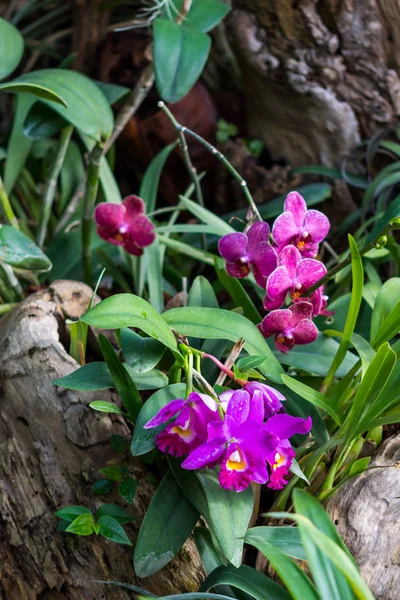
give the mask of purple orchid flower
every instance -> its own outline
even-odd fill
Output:
[[[309,257],[314,258],[318,252],[318,245],[328,234],[330,227],[330,223],[327,217],[319,211],[315,210],[307,210],[306,200],[296,191],[289,193],[284,203],[284,212],[275,220],[272,231],[272,235],[275,242],[279,249],[289,244],[295,245],[305,257]]]
[[[177,415],[177,417],[173,423],[168,425],[156,438],[156,444],[161,451],[168,452],[174,456],[178,457],[188,453],[207,440],[207,426],[209,422],[218,418],[217,405],[216,401],[206,394],[201,394],[193,391],[186,400],[182,399],[173,400],[164,407],[149,421],[144,426],[145,429],[155,428],[167,422],[173,417]]]
[[[278,437],[279,441],[277,446],[271,454],[266,457],[271,469],[271,478],[267,486],[275,490],[282,489],[287,483],[286,477],[292,464],[295,453],[288,439],[294,435],[299,434],[307,434],[311,430],[312,424],[311,417],[304,419],[285,414],[276,415],[268,420],[264,427],[268,432]]]
[[[324,294],[324,286],[321,286],[306,300],[310,301],[313,306],[313,315],[314,317],[319,315],[324,316],[331,316],[335,314],[335,310],[331,311],[327,310],[328,296]]]
[[[214,466],[220,463],[219,481],[221,486],[228,490],[243,491],[253,481],[260,483],[266,483],[269,477],[265,457],[272,454],[277,446],[278,440],[276,436],[263,428],[262,422],[264,417],[263,402],[261,394],[252,400],[249,393],[244,390],[237,390],[231,397],[228,404],[224,421],[214,421],[208,424],[208,441],[192,451],[182,463],[182,467],[190,470]]]
[[[110,243],[115,245],[124,247],[127,252],[136,256],[140,256],[143,252],[143,247],[149,246],[154,242],[156,235],[154,230],[154,226],[150,220],[145,214],[145,205],[142,199],[134,195],[130,195],[123,200],[122,204],[105,203],[101,203],[96,207],[95,214],[95,219],[97,226],[97,232],[100,237]]]
[[[244,383],[243,384],[243,389],[250,394],[251,400],[251,407],[253,407],[253,411],[257,410],[254,407],[262,404],[263,408],[263,417],[260,421],[256,416],[254,411],[252,419],[262,423],[263,418],[269,418],[283,408],[281,403],[287,399],[277,390],[272,387],[262,383],[254,381],[249,381]],[[229,402],[233,394],[236,393],[235,390],[227,390],[220,395],[220,400],[223,407],[226,411]]]
[[[281,352],[286,353],[296,345],[302,345],[310,343],[316,340],[318,336],[318,329],[312,321],[313,311],[313,306],[310,302],[300,301],[294,304],[287,309],[273,310],[266,316],[260,324],[259,328],[264,337],[268,337],[275,336],[275,342],[276,346]]]
[[[264,222],[257,222],[252,225],[247,233],[230,233],[221,238],[218,245],[219,252],[226,262],[226,269],[229,274],[234,277],[241,278],[246,277],[252,270],[256,281],[261,287],[265,287],[266,278],[273,272],[277,265],[278,259],[276,252],[272,247],[269,242],[270,229],[268,224]]]
[[[281,253],[279,259],[279,265],[267,279],[266,288],[266,295],[264,301],[264,306],[266,310],[272,310],[280,308],[283,305],[288,292],[295,301],[309,288],[325,275],[327,271],[325,266],[318,260],[307,258],[303,258],[295,246],[289,245],[284,248]]]

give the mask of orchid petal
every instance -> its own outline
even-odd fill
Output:
[[[304,319],[298,323],[298,324],[292,331],[296,344],[301,345],[307,344],[315,341],[318,337],[318,330],[315,324],[311,320],[307,319]]]
[[[283,309],[279,310],[274,310],[269,313],[262,321],[259,328],[264,337],[268,337],[281,332],[288,326],[292,317],[292,312],[288,309]]]
[[[143,200],[137,196],[133,195],[128,195],[123,201],[121,205],[125,207],[126,211],[124,222],[130,226],[135,224],[137,217],[144,214],[146,210],[145,204]]]
[[[190,470],[201,468],[214,463],[222,457],[225,452],[225,439],[221,438],[217,438],[203,444],[190,453],[188,457],[183,462],[181,467]]]
[[[329,220],[322,212],[315,210],[308,210],[305,215],[304,224],[304,228],[311,237],[312,243],[319,243],[326,237],[328,233],[330,228],[330,224]]]
[[[288,211],[292,214],[295,223],[299,228],[303,226],[304,221],[307,210],[307,206],[305,200],[298,192],[294,191],[288,194],[284,203],[284,211]]]
[[[134,241],[135,244],[140,247],[145,247],[151,245],[154,241],[156,237],[155,229],[153,224],[147,216],[143,215],[138,215],[140,216],[135,217],[135,222],[129,225],[129,239]]]
[[[196,402],[202,409],[204,405],[213,412],[217,412],[218,406],[216,400],[207,394],[200,393],[196,392],[189,393],[188,400],[190,402]]]
[[[272,236],[277,246],[284,246],[290,242],[294,238],[298,235],[298,227],[295,222],[294,218],[291,212],[284,212],[278,216],[274,223],[272,230]]]
[[[237,426],[238,426],[247,420],[249,414],[250,406],[250,395],[247,391],[243,390],[237,390],[232,396],[229,402],[227,409],[226,415],[232,417]]]
[[[151,419],[144,425],[144,429],[148,429],[156,427],[168,421],[172,417],[176,415],[185,405],[186,401],[182,399],[177,399],[170,402],[165,406]]]
[[[265,425],[266,430],[277,435],[281,440],[285,440],[297,434],[306,434],[311,430],[312,424],[311,416],[306,419],[295,417],[285,414],[279,414],[270,418]]]
[[[231,233],[222,237],[219,241],[218,245],[218,249],[220,254],[226,261],[230,263],[234,263],[242,257],[246,255],[247,245],[247,236],[243,233]]]
[[[266,243],[262,243],[254,253],[251,258],[254,272],[258,271],[263,278],[267,278],[276,268],[278,265],[278,256],[274,248],[270,244],[265,242]]]
[[[293,282],[296,278],[298,265],[302,259],[301,253],[299,251],[294,245],[289,245],[284,248],[281,252],[279,256],[279,265],[286,267],[288,274]]]
[[[268,310],[279,308],[282,305],[289,290],[292,286],[292,281],[285,266],[279,266],[268,278],[266,288],[267,295],[264,300],[264,307]]]
[[[101,203],[96,206],[95,212],[95,220],[100,229],[111,231],[117,229],[124,223],[125,209],[121,204],[105,203]]]
[[[240,278],[246,277],[250,272],[250,268],[248,263],[243,263],[239,261],[238,261],[234,263],[228,262],[226,264],[226,269],[229,275],[233,277]]]
[[[290,321],[290,325],[293,329],[302,319],[312,319],[313,313],[313,305],[309,302],[304,299],[304,301],[299,301],[289,307],[292,314]]]
[[[264,419],[265,412],[264,403],[264,397],[261,391],[256,389],[253,393],[251,398],[250,407],[248,418],[250,420],[258,423],[262,423]]]
[[[300,261],[297,266],[298,278],[299,283],[300,283],[307,288],[311,287],[325,275],[327,271],[326,267],[320,261],[313,259],[305,258]]]
[[[254,223],[247,232],[248,244],[247,246],[248,252],[252,258],[257,253],[258,249],[261,244],[268,243],[269,240],[270,230],[268,223],[259,221]]]

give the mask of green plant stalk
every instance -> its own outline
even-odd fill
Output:
[[[6,218],[9,224],[15,228],[19,230],[19,226],[18,221],[12,207],[1,177],[0,178],[0,200],[3,211]]]
[[[57,183],[65,157],[68,146],[72,135],[73,129],[73,125],[69,125],[61,131],[59,146],[46,186],[43,198],[41,209],[40,221],[37,234],[37,242],[40,247],[43,247],[47,232],[48,225],[55,196]]]
[[[1,276],[4,282],[9,285],[14,295],[14,299],[20,301],[24,299],[23,289],[11,266],[5,263],[0,263]]]
[[[99,182],[99,172],[101,159],[103,155],[104,145],[102,142],[98,142],[93,149],[91,153],[87,175],[86,187],[83,205],[81,227],[82,255],[82,262],[84,274],[84,280],[88,285],[92,285],[91,246],[90,248],[93,216],[94,208],[98,190]]]
[[[175,126],[179,132],[186,133],[195,139],[200,143],[212,154],[221,161],[234,178],[241,185],[244,194],[257,220],[262,221],[262,218],[254,201],[249,190],[246,182],[243,178],[220,151],[200,136],[191,130],[181,125],[177,122]],[[165,104],[162,100],[158,104],[159,107],[164,110]]]
[[[0,304],[0,315],[2,315],[6,314],[19,305],[18,303],[7,303],[5,304]]]
[[[188,397],[193,390],[193,353],[189,351],[187,356],[186,375],[186,398],[189,398]]]
[[[16,300],[14,292],[12,287],[10,286],[8,281],[4,273],[0,267],[0,296],[4,303],[12,303]]]

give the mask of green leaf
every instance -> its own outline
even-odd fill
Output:
[[[15,104],[15,111],[10,138],[8,143],[7,154],[7,159],[4,174],[4,185],[9,195],[14,186],[15,182],[23,167],[30,151],[33,142],[23,134],[23,124],[26,116],[30,108],[35,101],[33,97],[18,95]]]
[[[112,481],[110,480],[99,480],[95,482],[93,486],[93,490],[95,495],[105,495],[111,491],[112,487]]]
[[[183,307],[169,310],[162,315],[166,322],[175,330],[181,334],[204,339],[228,339],[236,343],[241,336],[245,339],[244,347],[249,355],[265,355],[265,363],[259,371],[265,376],[276,382],[280,382],[280,377],[283,371],[281,366],[273,354],[263,337],[254,324],[240,314],[221,309],[194,307]]]
[[[136,520],[131,514],[122,507],[116,504],[102,504],[99,508],[96,515],[97,521],[101,517],[106,516],[113,517],[119,524],[124,524],[132,522]]]
[[[121,400],[126,409],[130,419],[135,422],[142,406],[142,401],[135,384],[132,378],[127,370],[121,362],[117,354],[109,340],[104,335],[99,334],[98,339],[101,351],[109,369]]]
[[[290,600],[291,596],[284,590],[284,588],[265,575],[255,569],[242,564],[239,568],[221,566],[214,570],[206,579],[200,587],[200,591],[205,592],[221,584],[227,584],[236,588],[248,594],[257,600]]]
[[[158,389],[164,387],[168,384],[168,378],[166,374],[159,370],[155,369],[150,370],[145,373],[138,374],[128,365],[124,363],[123,366],[130,376],[136,386],[137,390],[151,390]]]
[[[41,102],[35,102],[29,111],[25,119],[23,126],[23,132],[29,139],[36,140],[46,139],[51,137],[58,133],[61,129],[65,127],[67,123],[57,112]]]
[[[34,93],[44,102],[49,105],[62,117],[86,135],[98,141],[107,139],[111,134],[113,127],[113,113],[104,95],[93,81],[84,75],[75,71],[63,69],[43,69],[23,75],[12,82],[0,85],[0,89],[18,92]]]
[[[110,444],[113,450],[117,452],[123,453],[127,450],[129,446],[129,442],[128,438],[125,437],[118,434],[113,434],[111,437]]]
[[[100,412],[111,413],[120,414],[124,414],[122,410],[117,406],[114,404],[110,402],[99,400],[98,401],[94,401],[89,404],[90,407],[95,410]]]
[[[82,536],[86,536],[91,535],[94,531],[94,516],[90,513],[80,514],[66,529],[65,532],[71,533]]]
[[[72,140],[69,143],[61,171],[60,178],[60,185],[61,205],[63,210],[84,179],[85,175],[85,167],[81,151],[77,143]],[[75,216],[71,215],[71,221]],[[79,208],[77,210],[78,213]]]
[[[50,270],[52,266],[51,262],[38,246],[29,238],[23,233],[8,225],[0,225],[0,261],[21,269],[31,270],[41,272],[45,272]]]
[[[172,239],[166,236],[159,234],[158,237],[159,241],[163,244],[168,248],[193,259],[204,263],[213,266],[216,255],[213,254],[204,250],[201,250],[195,247],[185,243],[178,240]]]
[[[306,556],[302,544],[299,531],[297,527],[281,526],[258,526],[248,530],[246,534],[245,542],[253,545],[258,548],[263,542],[267,542],[278,549],[285,554],[294,558],[301,560],[306,560]]]
[[[202,222],[212,227],[217,231],[220,236],[235,232],[234,228],[212,212],[204,207],[184,196],[180,196],[180,203],[190,212]]]
[[[110,540],[120,544],[127,545],[132,545],[124,529],[116,519],[110,516],[102,516],[98,519],[98,523],[100,526],[100,534],[104,537]]]
[[[333,179],[343,179],[340,169],[329,167],[322,165],[311,165],[307,166],[297,167],[292,171],[295,173],[305,174],[320,175],[332,178]]]
[[[236,365],[240,372],[245,372],[251,369],[255,369],[259,367],[265,360],[265,356],[247,356],[238,360]]]
[[[364,472],[367,468],[371,460],[371,456],[366,456],[368,457],[361,458],[357,460],[353,463],[349,472],[349,477],[353,477],[358,475]]]
[[[176,144],[172,143],[164,148],[155,156],[146,170],[140,186],[139,195],[142,198],[146,205],[146,209],[148,213],[153,212],[156,206],[156,202],[160,177],[165,164],[169,156],[176,146]]]
[[[243,310],[244,316],[257,325],[262,320],[259,312],[239,280],[229,275],[226,270],[224,263],[220,258],[216,258],[215,263],[215,268],[218,278],[225,289],[229,294],[235,303],[235,306],[240,306]]]
[[[130,88],[97,80],[93,80],[94,82],[104,95],[110,105],[112,105],[128,95],[131,91]]]
[[[263,537],[250,533],[250,535],[246,534],[246,542],[256,547],[261,553],[265,555],[268,560],[286,586],[294,600],[319,600],[319,597],[312,582],[300,567],[275,545]]]
[[[68,506],[55,512],[54,515],[64,520],[71,522],[75,520],[77,516],[84,514],[91,514],[91,510],[86,507],[77,505],[71,505],[73,506]]]
[[[219,308],[218,301],[213,288],[209,281],[203,276],[198,276],[194,281],[188,295],[188,306],[192,307],[195,306],[200,307]]]
[[[209,528],[198,526],[194,529],[193,535],[197,549],[200,555],[206,574],[207,575],[220,566],[225,566],[226,562],[224,558],[215,547]]]
[[[136,493],[137,483],[135,479],[129,477],[120,483],[118,487],[118,491],[120,495],[128,504],[132,504]]]
[[[144,425],[159,412],[159,410],[171,401],[180,397],[185,398],[186,385],[178,383],[169,385],[156,392],[146,400],[137,418],[134,430],[131,447],[131,455],[138,456],[148,453],[156,447],[155,439],[156,435],[165,428],[165,424],[153,429],[144,429]]]
[[[199,517],[199,513],[192,505],[183,494],[172,473],[168,471],[155,492],[144,518],[138,536],[134,557],[134,566],[136,575],[141,578],[150,576],[160,570],[176,555],[192,531]]]
[[[203,32],[207,32],[211,30],[221,22],[231,9],[230,6],[222,2],[215,0],[192,0],[191,6],[189,11],[185,18],[185,24]],[[183,0],[172,0],[177,11],[180,12],[183,6]]]
[[[69,389],[83,391],[94,391],[104,389],[109,389],[115,387],[111,374],[105,362],[92,362],[79,368],[68,375],[53,381],[53,385],[57,385]]]
[[[144,255],[142,260],[144,260],[146,267],[146,277],[149,295],[149,299],[152,306],[160,313],[164,310],[164,300],[162,282],[161,246],[157,237],[152,244],[144,249]]]
[[[215,473],[211,472],[198,471],[196,474],[204,490],[206,496],[211,527],[220,546],[226,557],[234,566],[239,567],[242,561],[242,557],[244,538],[252,514],[253,506],[253,492],[250,486],[240,493],[229,491],[221,487]]]
[[[123,355],[126,361],[136,373],[146,373],[155,367],[161,359],[165,351],[165,345],[154,339],[141,336],[127,327],[120,330],[120,342]]]
[[[149,335],[173,350],[177,350],[177,344],[173,333],[164,320],[151,305],[139,297],[132,294],[116,294],[104,300],[82,316],[81,321],[95,327],[109,329],[118,329],[126,327],[135,327],[142,330]]]
[[[24,40],[19,30],[10,23],[4,19],[0,17],[0,80],[4,79],[10,75],[17,67],[22,57],[24,50]]]
[[[331,405],[326,397],[318,391],[291,377],[285,374],[284,373],[281,377],[286,386],[299,395],[316,406],[325,410],[328,413],[339,426],[343,420],[343,416],[336,407]]]
[[[197,510],[205,519],[213,536],[215,547],[218,548],[219,546],[216,540],[215,534],[211,520],[206,495],[202,485],[199,479],[194,471],[184,469],[181,467],[182,459],[175,458],[170,455],[168,457],[168,462],[171,470],[182,491]]]
[[[396,306],[398,304],[400,296],[400,277],[392,277],[383,284],[375,300],[374,308],[372,313],[370,337],[372,344],[379,335],[383,324]]]
[[[128,471],[127,467],[113,466],[108,466],[110,467],[106,467],[99,469],[99,472],[106,476],[107,477],[111,480],[116,482],[120,482],[128,473]]]
[[[184,25],[160,18],[156,18],[153,22],[154,44],[154,55],[155,77],[157,89],[160,95],[166,102],[175,103],[187,94],[199,78],[207,60],[211,45],[211,40],[209,36]]]

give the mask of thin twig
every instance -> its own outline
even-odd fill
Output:
[[[224,365],[229,371],[236,361],[242,350],[245,342],[244,338],[240,338],[235,344],[225,362]],[[226,374],[222,371],[221,371],[216,381],[216,385],[222,386],[226,378]]]
[[[79,185],[76,190],[66,208],[63,214],[59,220],[55,228],[54,233],[56,234],[63,230],[66,225],[67,225],[69,220],[73,215],[80,201],[84,194],[85,190],[86,180],[86,176],[83,181]]]
[[[83,205],[81,227],[82,255],[82,261],[84,273],[84,280],[88,285],[92,285],[91,244],[91,233],[94,208],[98,190],[100,164],[104,150],[104,145],[99,141],[94,147],[90,155],[85,194]]]
[[[37,241],[39,246],[42,248],[46,237],[48,224],[55,196],[57,183],[65,157],[66,153],[71,137],[73,130],[73,125],[69,125],[61,131],[59,147],[56,155],[54,161],[50,176],[47,182],[43,198],[41,209],[40,221],[37,233]]]

